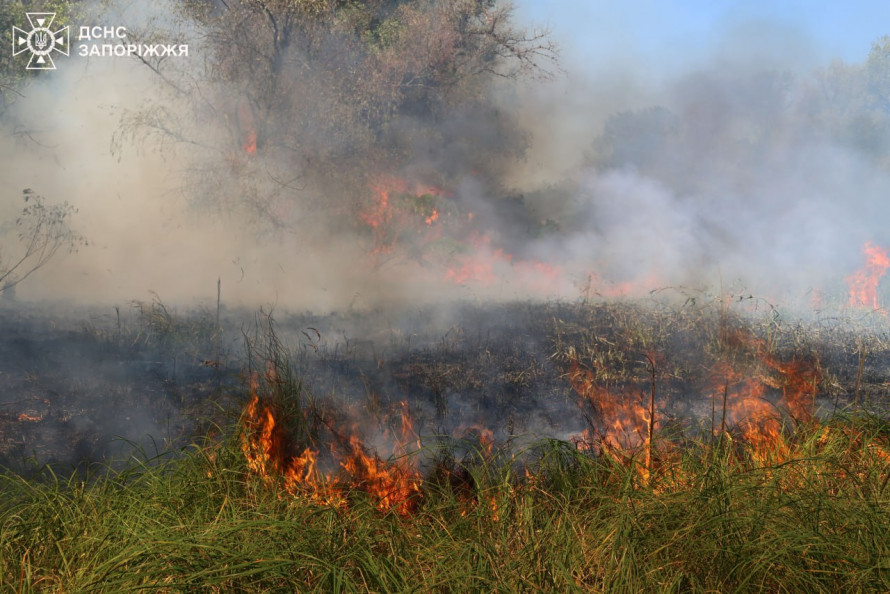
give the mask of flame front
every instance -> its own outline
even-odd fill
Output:
[[[638,469],[643,479],[648,480],[652,466],[652,456],[653,436],[658,425],[654,418],[654,402],[649,410],[643,405],[646,396],[633,388],[613,391],[597,383],[593,372],[582,367],[579,360],[573,356],[569,373],[569,380],[574,390],[583,399],[582,404],[589,403],[593,408],[598,419],[603,425],[597,429],[602,433],[598,436],[588,429],[572,440],[580,450],[594,450],[607,455],[620,462],[632,462],[636,453],[642,451],[643,459]]]
[[[416,470],[403,463],[385,463],[376,455],[368,455],[360,439],[354,435],[349,437],[349,456],[340,463],[350,478],[350,487],[366,492],[377,500],[377,509],[381,511],[393,510],[402,515],[406,515],[414,509],[417,495],[420,491],[420,481]]]
[[[759,380],[749,377],[745,378],[728,363],[716,365],[712,373],[713,397],[713,409],[720,418],[712,418],[713,431],[717,435],[722,435],[731,427],[737,428],[745,442],[750,446],[752,457],[760,463],[787,457],[787,451],[782,436],[780,418],[777,411],[765,398],[766,386]]]
[[[881,306],[878,297],[877,291],[880,280],[890,267],[890,257],[886,248],[875,245],[870,242],[866,242],[863,248],[863,252],[866,257],[866,266],[846,279],[850,287],[849,294],[849,303],[851,307],[866,307],[886,313]]]
[[[758,363],[744,374],[724,360],[713,365],[705,392],[713,402],[713,432],[720,436],[734,428],[750,448],[752,458],[762,464],[786,460],[790,451],[783,436],[782,425],[783,412],[796,423],[807,423],[813,421],[815,395],[822,376],[818,361],[796,358],[785,361],[770,353],[767,344],[746,331],[732,330],[722,333],[721,342],[740,354],[750,355]],[[584,403],[592,404],[597,426],[571,438],[578,448],[597,450],[622,462],[633,461],[635,453],[642,452],[644,459],[639,471],[647,478],[653,465],[654,435],[659,427],[654,389],[646,406],[647,394],[631,386],[613,390],[597,383],[593,371],[584,368],[574,353],[570,358],[569,381]],[[781,393],[774,405],[766,397],[768,387]]]
[[[601,444],[614,451],[631,451],[649,442],[648,429],[650,417],[649,413],[642,404],[643,395],[632,389],[613,391],[597,383],[593,372],[582,368],[578,360],[573,360],[569,375],[570,381],[575,392],[585,398],[592,404],[597,415],[603,422]]]
[[[420,437],[414,429],[408,402],[402,401],[377,420],[374,434],[392,444],[392,457],[384,459],[363,441],[358,423],[347,430],[331,419],[336,415],[317,417],[327,434],[293,441],[275,406],[261,393],[258,373],[250,381],[250,398],[242,417],[242,448],[249,472],[266,481],[283,486],[286,493],[315,503],[337,507],[348,507],[357,491],[368,495],[378,511],[407,515],[416,511],[423,485],[414,455],[421,447]],[[798,424],[813,422],[815,394],[822,377],[818,361],[795,357],[785,361],[773,353],[766,342],[744,329],[730,328],[719,331],[721,354],[702,385],[703,395],[712,399],[712,433],[722,442],[727,435],[739,438],[747,445],[747,458],[762,466],[784,462],[792,455],[792,444],[784,437],[783,416]],[[580,450],[591,450],[633,468],[645,481],[671,461],[671,445],[655,439],[661,427],[663,402],[656,398],[656,368],[664,358],[652,351],[645,352],[651,374],[651,388],[641,389],[632,382],[609,387],[598,381],[596,368],[584,367],[575,352],[570,350],[568,380],[584,406],[593,411],[589,429],[571,439]],[[487,462],[495,459],[493,431],[481,425],[466,424],[453,429],[453,439],[469,439],[479,444],[478,455]],[[472,487],[460,498],[466,513],[486,497],[493,519],[499,515],[496,497],[472,492]],[[279,378],[271,364],[265,374],[265,383],[274,387]],[[322,453],[314,443],[329,441],[330,453]],[[363,427],[374,424],[364,417]]]
[[[330,450],[336,463],[330,472],[322,472],[318,466],[319,450],[306,446],[299,456],[289,456],[290,449],[286,433],[277,419],[273,407],[264,404],[258,393],[258,381],[255,375],[251,381],[251,397],[244,411],[242,422],[243,429],[242,448],[249,471],[267,481],[281,480],[286,491],[290,494],[320,504],[342,507],[348,504],[347,494],[353,491],[361,491],[372,497],[379,511],[394,511],[402,516],[414,511],[420,490],[419,474],[405,456],[394,462],[383,461],[377,454],[370,454],[360,438],[354,433],[336,441]],[[403,434],[396,448],[404,451],[412,426],[407,411],[403,408],[401,424]]]

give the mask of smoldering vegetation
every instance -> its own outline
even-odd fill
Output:
[[[293,371],[315,398],[366,399],[385,410],[404,400],[415,401],[422,425],[445,436],[505,414],[508,422],[489,430],[505,441],[523,433],[568,436],[582,430],[591,412],[578,409],[577,393],[597,367],[619,365],[617,384],[644,384],[647,366],[668,411],[678,419],[706,417],[701,399],[713,361],[663,377],[665,353],[685,348],[651,343],[667,322],[629,304],[648,337],[613,358],[580,330],[562,349],[558,338],[576,326],[600,323],[545,301],[645,296],[659,288],[758,295],[816,328],[823,322],[820,299],[835,307],[862,259],[862,246],[885,243],[883,201],[888,185],[887,40],[878,40],[862,63],[819,66],[743,51],[730,35],[710,58],[635,86],[608,76],[590,81],[559,70],[556,46],[544,31],[514,23],[508,6],[495,3],[374,2],[333,6],[188,2],[147,6],[80,5],[64,16],[75,26],[98,18],[125,22],[131,42],[190,44],[189,57],[69,60],[57,74],[22,83],[27,102],[5,92],[4,180],[25,188],[41,173],[40,194],[65,200],[80,210],[68,222],[90,244],[78,253],[51,260],[17,289],[20,300],[64,296],[81,303],[120,302],[155,290],[180,307],[209,302],[220,281],[231,307],[273,302],[281,312],[312,310],[303,320],[282,312],[278,329],[299,329]],[[202,345],[190,344],[161,301],[140,308],[128,340],[126,319],[94,340],[101,348],[79,350],[72,386],[90,366],[129,409],[135,435],[151,434],[175,444],[198,397],[174,404],[181,394],[227,396],[234,370],[221,371],[221,342],[241,353],[235,324],[194,326]],[[118,420],[71,421],[73,403],[54,415],[40,407],[13,417],[47,419],[72,430],[49,450],[68,449],[87,460],[110,453],[89,439],[125,428]],[[826,390],[825,376],[813,372],[812,398],[871,395],[862,331],[853,388]],[[778,356],[767,336],[741,340],[749,358]],[[39,376],[64,383],[67,368],[56,360],[36,363]],[[880,309],[876,269],[866,302],[851,296],[850,306]],[[570,164],[540,155],[561,142],[575,148]],[[55,351],[50,343],[23,341],[16,366],[40,350]],[[812,361],[838,360],[853,340],[845,337]],[[10,331],[24,337],[27,323],[11,315]],[[564,97],[566,87],[609,97]],[[41,388],[16,380],[34,403]],[[216,387],[191,390],[212,375]],[[702,352],[709,352],[703,338],[688,338]],[[79,394],[106,392],[85,383]],[[137,406],[141,397],[168,407]],[[781,386],[774,368],[766,387]],[[470,299],[476,309],[447,304]],[[134,385],[154,386],[144,395]]]
[[[465,304],[448,311],[427,308],[318,315],[267,311],[256,314],[223,307],[220,314],[208,309],[180,312],[157,299],[108,310],[82,309],[50,314],[39,308],[5,305],[2,376],[4,384],[2,456],[5,466],[26,469],[50,463],[63,467],[118,462],[136,449],[151,452],[174,450],[207,433],[223,438],[246,404],[251,374],[270,381],[268,397],[280,410],[307,407],[294,415],[333,419],[341,431],[354,431],[373,451],[388,452],[396,439],[385,428],[385,419],[409,409],[418,443],[448,445],[466,453],[482,443],[520,449],[543,438],[580,439],[586,429],[592,438],[638,444],[646,432],[630,412],[609,410],[579,383],[580,373],[588,374],[594,385],[637,407],[654,397],[658,431],[695,438],[735,427],[746,415],[744,408],[727,414],[727,405],[749,400],[783,423],[802,423],[852,408],[882,412],[888,404],[888,334],[881,314],[829,317],[806,323],[782,315],[776,308],[745,295],[727,303],[699,294],[684,301],[654,297],[633,302]],[[279,393],[267,373],[289,378],[290,393]],[[786,396],[800,380],[808,382],[794,403]],[[744,395],[742,378],[751,378],[760,391]],[[284,428],[290,422],[284,414],[277,422]],[[616,430],[612,414],[625,423]]]
[[[231,408],[237,379],[220,353],[221,338],[213,317],[196,310],[186,317],[173,315],[160,301],[134,303],[109,310],[82,308],[52,309],[4,303],[1,311],[4,333],[2,352],[2,466],[29,473],[48,463],[60,468],[87,467],[98,462],[122,461],[137,451],[157,453],[181,447],[226,418],[220,411],[226,402]]]
[[[864,64],[836,63],[808,70],[794,69],[778,57],[773,64],[751,57],[732,45],[678,76],[667,75],[639,98],[629,98],[630,108],[618,109],[603,117],[593,140],[569,136],[579,150],[586,149],[586,163],[569,170],[570,182],[552,177],[548,181],[568,198],[562,205],[570,217],[562,221],[561,232],[545,240],[541,250],[571,259],[597,260],[603,276],[650,285],[655,277],[663,284],[713,283],[716,278],[739,280],[755,292],[781,302],[793,301],[814,287],[836,291],[864,241],[886,242],[885,234],[872,217],[882,218],[887,185],[886,153],[887,117],[881,88],[887,53],[886,40],[878,40]],[[570,111],[574,123],[580,110]]]
[[[328,590],[331,583],[399,589],[461,576],[482,586],[509,583],[579,588],[656,586],[675,581],[723,588],[748,584],[881,588],[887,577],[871,561],[885,552],[887,431],[890,336],[882,313],[838,312],[804,324],[759,299],[689,292],[678,297],[562,303],[465,304],[453,308],[296,315],[278,311],[178,310],[157,299],[114,311],[78,310],[63,316],[20,306],[3,308],[2,380],[18,398],[2,402],[2,516],[3,579],[16,587],[168,586],[275,587]],[[762,558],[776,559],[783,572],[764,569]],[[676,540],[691,529],[701,536],[678,546]],[[466,549],[485,551],[486,562],[466,556]],[[77,567],[62,562],[71,552],[82,558]],[[632,562],[608,552],[633,550]]]
[[[14,570],[14,587],[184,587],[400,590],[421,582],[433,591],[460,579],[486,590],[507,582],[517,589],[743,589],[756,582],[765,589],[886,589],[887,422],[890,342],[881,280],[889,265],[883,196],[890,190],[887,89],[890,43],[879,39],[861,63],[816,65],[745,53],[731,38],[710,58],[648,80],[631,65],[623,75],[583,78],[554,64],[555,47],[546,33],[516,25],[503,4],[487,2],[286,2],[82,5],[66,19],[125,23],[133,43],[190,43],[189,59],[70,59],[65,69],[22,86],[28,100],[3,103],[2,176],[16,198],[25,187],[80,210],[55,210],[84,248],[42,264],[0,309],[0,463],[4,468],[0,559]],[[10,221],[22,208],[17,198],[4,207]],[[7,232],[4,258],[22,238]]]

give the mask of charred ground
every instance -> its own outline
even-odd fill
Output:
[[[151,450],[181,447],[214,427],[231,425],[245,404],[250,370],[263,370],[271,349],[283,354],[304,395],[320,408],[337,411],[364,430],[371,445],[379,438],[368,421],[409,403],[418,436],[457,439],[489,430],[497,443],[520,442],[546,437],[567,440],[590,427],[602,434],[606,414],[581,396],[572,381],[572,370],[582,370],[604,389],[643,398],[654,394],[659,427],[696,435],[729,421],[721,418],[721,388],[714,381],[714,369],[725,363],[766,386],[761,398],[787,423],[801,414],[780,403],[788,379],[763,364],[764,355],[785,362],[799,362],[813,387],[815,415],[822,417],[851,406],[884,410],[890,399],[890,338],[883,315],[869,314],[817,317],[807,321],[786,318],[776,309],[753,300],[651,300],[637,302],[465,304],[448,309],[318,315],[224,311],[219,323],[213,310],[196,309],[179,314],[158,300],[102,311],[80,309],[59,313],[40,308],[8,305],[2,309],[0,447],[2,465],[19,469],[35,463],[88,464],[123,456],[135,445]]]
[[[206,432],[213,417],[213,404],[232,390],[232,375],[213,361],[218,337],[212,319],[197,311],[181,318],[173,316],[160,302],[138,303],[108,311],[48,308],[6,304],[0,312],[3,336],[0,340],[0,374],[2,406],[0,410],[0,465],[22,470],[48,463],[64,467],[110,461],[128,456],[134,447],[152,452],[184,445],[197,433]]]

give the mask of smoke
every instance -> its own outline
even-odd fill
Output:
[[[189,95],[176,94],[161,77],[136,59],[71,57],[27,87],[5,119],[0,168],[5,184],[4,221],[15,217],[22,188],[30,187],[52,201],[66,200],[79,209],[72,225],[92,243],[86,250],[56,259],[18,288],[20,300],[67,299],[90,303],[116,303],[157,293],[165,300],[189,304],[213,301],[219,278],[225,303],[251,305],[274,302],[289,308],[323,311],[416,304],[458,299],[578,298],[586,288],[603,294],[640,293],[663,286],[711,286],[735,281],[761,296],[793,302],[814,289],[842,293],[844,278],[861,265],[863,242],[887,243],[887,111],[873,105],[866,64],[826,63],[813,41],[783,24],[731,22],[712,47],[694,48],[696,57],[672,52],[663,66],[641,63],[635,54],[610,56],[582,72],[571,54],[565,60],[567,72],[552,81],[479,87],[484,99],[441,106],[435,114],[407,106],[376,136],[354,127],[352,103],[330,98],[335,90],[358,100],[377,91],[367,77],[331,79],[340,67],[361,65],[362,54],[331,37],[318,42],[329,49],[329,63],[309,65],[296,49],[285,60],[286,101],[279,111],[263,111],[248,80],[201,81],[211,54],[196,38],[190,56],[175,58],[178,80],[199,80]],[[113,17],[132,30],[165,23],[193,33],[169,7],[157,10],[120,8]],[[369,228],[368,212],[376,212],[387,221],[384,231]]]
[[[690,59],[651,75],[654,66],[619,57],[619,70],[595,62],[582,73],[575,70],[548,95],[539,89],[530,92],[533,108],[524,119],[535,123],[536,160],[517,174],[517,183],[536,188],[538,198],[551,192],[554,217],[565,222],[561,233],[538,243],[533,250],[574,270],[588,269],[602,280],[632,281],[640,287],[677,286],[711,287],[734,284],[784,305],[798,306],[813,289],[839,296],[844,290],[844,278],[863,263],[862,246],[867,240],[887,244],[885,196],[890,189],[887,164],[887,113],[877,88],[887,47],[876,46],[866,64],[817,63],[812,56],[827,54],[799,32],[772,22],[730,22],[712,47]],[[578,91],[592,97],[586,114]],[[672,64],[677,55],[667,47],[665,64]]]

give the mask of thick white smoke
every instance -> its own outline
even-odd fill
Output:
[[[313,218],[301,198],[325,202],[324,187],[305,188],[293,205],[301,224],[285,230],[259,232],[239,215],[200,206],[186,172],[201,161],[202,147],[150,138],[125,142],[121,152],[112,153],[112,138],[121,131],[121,114],[138,112],[150,101],[184,117],[194,112],[163,90],[164,81],[136,59],[71,57],[30,86],[7,116],[0,150],[4,197],[2,216],[11,221],[20,208],[21,189],[32,188],[52,202],[66,200],[79,209],[71,224],[92,243],[78,254],[58,258],[18,288],[19,299],[67,299],[99,303],[144,299],[152,290],[166,300],[189,303],[214,300],[219,277],[227,304],[275,303],[298,309],[329,310],[409,304],[456,298],[577,298],[588,288],[608,294],[673,285],[713,285],[734,281],[773,299],[798,299],[814,289],[842,292],[844,278],[861,265],[863,242],[890,243],[885,226],[890,175],[882,162],[817,126],[807,102],[818,90],[820,72],[814,69],[812,43],[784,28],[730,24],[725,35],[691,61],[659,71],[621,56],[581,76],[569,56],[566,76],[551,83],[532,82],[517,94],[515,88],[492,103],[515,113],[528,132],[527,154],[491,185],[480,171],[449,172],[446,200],[459,205],[459,216],[475,221],[475,232],[458,237],[465,242],[442,255],[396,253],[383,265],[368,257],[368,246],[356,230]],[[407,175],[422,178],[450,154],[460,162],[460,130],[485,117],[470,113],[442,134],[450,144],[433,159],[423,154],[420,139],[416,166]],[[665,110],[664,139],[646,128],[631,142],[632,125],[607,128],[620,112],[639,114],[654,108]],[[135,27],[145,14],[115,12],[122,24]],[[258,166],[256,184],[279,171]],[[507,207],[497,191],[522,197]],[[203,61],[206,57],[197,51],[181,60]],[[205,136],[225,143],[227,131]],[[748,43],[759,30],[762,43]]]

